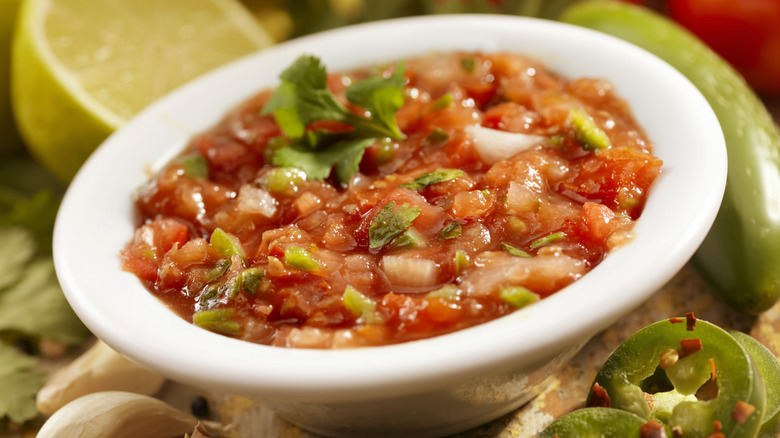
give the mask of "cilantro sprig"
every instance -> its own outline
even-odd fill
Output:
[[[272,114],[289,141],[289,144],[277,150],[272,159],[273,165],[295,167],[303,170],[311,180],[328,178],[333,168],[336,181],[345,185],[357,171],[359,163],[366,148],[381,138],[403,139],[404,135],[396,123],[395,114],[404,102],[404,87],[406,83],[403,63],[398,63],[392,75],[388,77],[372,77],[354,83],[346,89],[346,99],[368,111],[369,115],[364,117],[352,112],[341,104],[327,87],[327,72],[320,59],[314,56],[305,55],[300,57],[280,75],[281,82],[263,109],[262,114]],[[323,129],[306,130],[308,126],[315,121],[334,121],[349,125],[352,129],[345,131],[334,131]]]
[[[369,240],[370,240],[369,247],[373,249],[381,248],[406,230],[419,215],[421,211],[419,207],[413,207],[406,203],[396,207],[395,201],[391,201],[382,208],[375,217],[368,228]]]

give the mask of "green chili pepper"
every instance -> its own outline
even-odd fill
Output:
[[[596,376],[587,400],[587,405],[616,408],[628,411],[648,420],[653,419],[665,425],[671,433],[666,436],[686,437],[705,437],[719,432],[728,437],[755,437],[762,423],[766,409],[764,385],[758,370],[747,352],[737,340],[727,332],[708,322],[694,319],[689,313],[688,318],[675,318],[654,323],[631,336],[612,353]]]
[[[762,378],[765,388],[772,388],[766,391],[766,404],[763,427],[768,425],[777,415],[780,410],[780,363],[771,351],[751,336],[738,331],[730,331],[731,335],[738,341],[749,354],[756,366]]]
[[[680,71],[701,91],[716,113],[725,137],[728,156],[728,177],[724,198],[714,225],[693,260],[696,267],[731,307],[750,313],[758,313],[770,308],[780,295],[780,223],[777,205],[780,194],[780,134],[772,118],[760,100],[734,69],[692,34],[671,21],[646,9],[617,2],[590,1],[575,5],[565,11],[561,17],[563,21],[601,31],[626,40],[655,54]]]
[[[193,324],[199,327],[218,333],[231,336],[238,336],[241,332],[241,326],[236,322],[229,319],[235,315],[235,309],[229,308],[216,309],[206,310],[195,313],[192,318]]]
[[[561,417],[548,426],[539,436],[539,438],[638,438],[649,435],[641,435],[640,430],[649,422],[633,413],[621,410],[597,407],[592,407],[575,410]]]
[[[290,246],[285,249],[284,258],[285,262],[291,267],[307,271],[314,271],[320,268],[320,264],[309,251],[304,248],[297,246]]]
[[[378,323],[382,322],[382,316],[376,310],[376,302],[367,297],[351,286],[347,286],[343,294],[342,299],[345,307],[354,314],[363,320],[365,323],[370,324]]]
[[[232,255],[239,255],[243,261],[245,258],[245,254],[240,242],[235,236],[226,232],[220,228],[216,228],[212,233],[210,239],[210,243],[219,255],[225,258],[231,258]]]

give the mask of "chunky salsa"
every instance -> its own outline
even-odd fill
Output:
[[[220,124],[197,137],[141,189],[135,200],[141,221],[133,239],[122,252],[123,269],[135,273],[152,292],[186,320],[206,329],[252,342],[282,347],[341,348],[399,343],[448,333],[492,320],[551,295],[591,271],[611,249],[628,242],[633,222],[640,216],[650,186],[661,170],[661,160],[653,155],[650,142],[608,80],[588,78],[566,79],[533,60],[514,53],[439,53],[346,73],[327,73],[316,57],[303,57],[282,74],[279,88],[260,92],[226,116]]]

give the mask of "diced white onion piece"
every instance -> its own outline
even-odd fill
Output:
[[[521,286],[526,287],[534,292],[545,295],[553,292],[571,283],[585,274],[587,266],[585,261],[580,259],[571,257],[559,251],[542,252],[531,258],[513,256],[504,251],[489,251],[481,254],[474,259],[474,265],[480,268],[471,270],[461,282],[461,287],[465,292],[475,295],[495,293],[503,286]]]
[[[465,128],[466,134],[470,136],[474,141],[477,152],[485,163],[492,164],[510,158],[520,152],[528,149],[539,144],[547,137],[526,134],[502,131],[483,127],[476,125],[470,125]]]
[[[509,210],[514,213],[526,213],[538,210],[539,204],[539,199],[538,194],[534,193],[531,189],[522,184],[512,181],[509,185],[506,198],[506,205]]]
[[[258,214],[268,218],[273,217],[277,210],[277,202],[275,198],[264,189],[250,185],[244,185],[239,192],[237,200],[237,210],[242,213],[253,214]]]
[[[438,270],[436,263],[432,260],[401,255],[386,255],[382,257],[381,268],[392,285],[407,288],[422,288],[434,286],[437,282]]]

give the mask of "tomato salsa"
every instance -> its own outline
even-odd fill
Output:
[[[277,89],[262,91],[229,113],[218,125],[194,138],[184,151],[141,188],[135,199],[140,221],[134,238],[121,252],[123,269],[133,273],[161,300],[183,318],[200,327],[251,342],[282,347],[341,348],[400,343],[444,334],[496,319],[554,293],[591,271],[612,249],[630,241],[632,225],[641,214],[649,188],[661,171],[662,161],[652,154],[652,144],[608,81],[596,78],[565,79],[533,59],[509,53],[438,53],[344,73],[328,73],[316,57],[302,57],[283,73]]]

